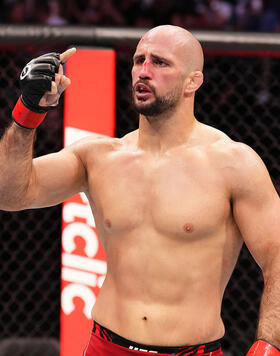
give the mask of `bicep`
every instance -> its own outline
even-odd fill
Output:
[[[243,237],[245,243],[260,267],[264,270],[273,259],[274,256],[279,255],[280,249],[280,199],[272,183],[266,168],[260,158],[256,157],[255,164],[245,168],[241,175],[239,183],[237,188],[233,195],[233,211],[235,220]],[[245,173],[246,177],[242,175]]]
[[[27,200],[28,208],[37,208],[55,205],[60,203],[85,188],[86,182],[86,174],[84,166],[80,158],[73,150],[68,149],[64,149],[59,152],[40,157],[33,160],[33,164],[32,175]]]

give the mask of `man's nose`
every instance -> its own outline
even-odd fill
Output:
[[[151,70],[151,63],[147,60],[145,60],[142,65],[141,68],[139,75],[139,78],[142,79],[151,79],[152,75]]]

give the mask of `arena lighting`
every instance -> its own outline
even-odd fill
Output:
[[[86,197],[83,193],[76,195],[64,202],[62,216],[62,259],[61,282],[61,343],[60,352],[61,356],[79,356],[87,343],[92,326],[91,310],[104,279],[106,272],[105,252],[99,242],[95,227],[95,223]],[[98,49],[80,49],[66,62],[66,74],[71,80],[71,86],[65,91],[64,114],[64,146],[68,146],[77,140],[95,133],[114,136],[115,126],[115,54],[114,50]]]

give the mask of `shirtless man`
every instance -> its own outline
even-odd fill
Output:
[[[219,340],[224,334],[224,326],[220,316],[223,293],[231,275],[244,241],[262,270],[265,282],[256,341],[247,355],[264,356],[280,356],[280,242],[280,201],[262,161],[252,149],[243,144],[234,142],[225,134],[196,120],[193,109],[195,93],[202,83],[203,54],[199,42],[186,30],[173,26],[159,26],[147,32],[139,42],[133,59],[132,82],[134,104],[139,113],[139,129],[120,139],[96,136],[84,139],[61,151],[31,160],[35,129],[42,120],[48,105],[56,105],[60,92],[71,83],[63,74],[61,63],[74,53],[75,48],[60,54],[49,54],[32,61],[24,69],[21,75],[22,99],[17,104],[13,112],[14,123],[8,128],[1,141],[0,209],[12,211],[56,205],[78,192],[86,192],[95,218],[98,233],[107,255],[108,271],[93,311],[94,329],[82,356],[144,355],[148,352],[160,355],[222,355]]]

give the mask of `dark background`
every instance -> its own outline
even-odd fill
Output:
[[[197,29],[218,30],[280,32],[280,5],[279,0],[158,0],[108,0],[104,1],[98,0],[50,0],[46,1],[34,0],[2,0],[0,4],[0,23],[55,25],[63,26],[68,24],[122,27],[151,27],[168,23],[181,26],[192,30]]]

